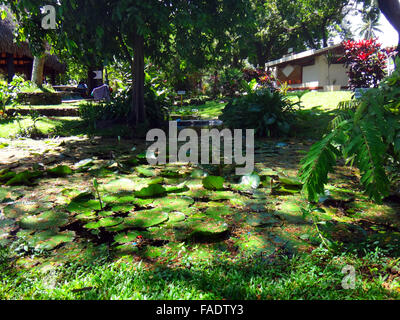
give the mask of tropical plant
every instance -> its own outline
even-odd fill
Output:
[[[254,129],[257,136],[262,136],[275,137],[289,134],[292,122],[294,121],[293,106],[285,96],[278,92],[264,88],[251,91],[246,95],[238,98],[232,99],[224,109],[223,114],[219,117],[224,123],[228,127],[237,129],[238,128]]]
[[[399,168],[400,164],[400,74],[398,69],[382,83],[379,88],[372,89],[363,95],[356,110],[348,109],[343,110],[332,122],[332,131],[324,136],[322,140],[313,145],[305,158],[301,162],[300,178],[304,183],[304,189],[310,201],[318,201],[319,195],[324,194],[325,186],[328,182],[328,173],[333,172],[338,158],[343,157],[348,163],[352,163],[359,169],[361,177],[360,181],[369,197],[377,202],[381,201],[390,194],[390,182],[386,169],[386,164]]]
[[[360,88],[366,88],[377,87],[379,83],[385,76],[386,63],[388,58],[394,55],[394,50],[381,49],[381,44],[374,39],[367,40],[354,41],[350,40],[343,42],[345,50],[345,64],[349,69],[348,73],[349,77],[349,85],[351,89]]]

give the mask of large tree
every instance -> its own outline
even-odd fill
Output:
[[[67,48],[69,54],[75,54],[81,59],[85,57],[90,60],[98,58],[103,59],[112,55],[118,55],[130,60],[132,65],[133,88],[132,109],[132,124],[137,124],[145,120],[144,89],[144,78],[145,56],[161,63],[172,52],[177,52],[182,57],[198,65],[205,61],[204,56],[214,49],[217,43],[225,43],[229,33],[234,34],[233,29],[246,19],[247,0],[209,0],[205,1],[168,0],[122,0],[118,1],[96,0],[89,0],[82,2],[74,0],[69,1],[47,1],[47,3],[57,6],[59,26],[58,30],[50,33],[57,35],[53,40],[63,47]],[[28,19],[31,12],[38,11],[43,2],[39,0],[11,0],[13,10],[17,10],[21,17]],[[118,41],[118,46],[114,45],[114,41]]]
[[[399,0],[378,0],[379,7],[381,11],[387,19],[389,21],[399,34],[399,43],[398,47],[400,50],[400,4]]]

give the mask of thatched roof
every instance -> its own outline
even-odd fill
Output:
[[[16,22],[15,22],[12,14],[6,9],[7,13],[7,17],[4,19],[0,19],[0,53],[3,52],[11,54],[16,54],[20,56],[25,56],[31,58],[33,58],[29,48],[29,44],[27,42],[21,43],[17,43],[14,39],[14,31],[16,27]],[[60,62],[57,56],[47,53],[45,66],[54,70],[61,73],[65,72],[66,68],[66,65]],[[0,7],[0,10],[5,8]]]
[[[11,15],[10,12],[7,12],[7,16],[4,20],[0,18],[0,52],[4,52],[12,54],[16,54],[24,56],[32,57],[30,52],[28,43],[23,43],[17,44],[14,40],[14,32],[16,24]],[[0,10],[4,8],[0,8]]]

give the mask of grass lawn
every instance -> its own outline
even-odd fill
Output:
[[[349,91],[336,91],[334,92],[310,92],[304,95],[301,100],[302,104],[305,109],[310,109],[316,107],[320,107],[324,110],[332,110],[336,108],[340,102],[344,101],[351,100],[352,96],[353,96],[353,92]]]
[[[324,111],[330,111],[336,109],[338,105],[341,101],[351,100],[353,93],[350,91],[337,91],[335,92],[310,92],[306,94],[302,97],[301,102],[303,106],[303,110],[311,109],[317,107]],[[218,101],[212,101],[202,105],[198,106],[194,106],[174,107],[172,113],[179,115],[199,115],[200,118],[205,119],[217,119],[221,115],[223,110],[227,103]],[[293,102],[297,101],[297,97],[289,97]]]
[[[182,106],[184,107],[178,106],[173,108],[172,110],[172,114],[181,115],[199,115],[200,118],[205,119],[217,119],[219,115],[221,115],[222,111],[226,105],[227,103],[226,102],[216,101],[208,101],[210,102],[206,102],[206,104],[197,106]]]
[[[70,117],[48,118],[42,117],[36,122],[36,126],[43,134],[47,135],[58,130],[61,130],[60,134],[67,134],[73,133],[73,129],[82,126],[82,122],[80,118]],[[32,126],[34,121],[29,117],[20,117],[18,121],[14,118],[7,120],[0,120],[0,138],[8,138],[16,136],[20,131],[21,128],[25,129]]]

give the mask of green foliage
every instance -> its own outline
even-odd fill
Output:
[[[105,121],[126,122],[130,119],[132,106],[131,103],[131,88],[127,88],[120,91],[108,102],[95,103],[84,103],[79,106],[79,112],[81,117],[92,129],[96,129],[98,121]],[[146,85],[145,100],[147,119],[147,125],[153,127],[161,127],[169,118],[168,106],[166,102],[165,94],[160,94],[153,88],[150,85]]]
[[[224,179],[223,177],[215,176],[208,176],[202,180],[202,183],[205,189],[210,190],[221,190],[223,189]]]
[[[65,165],[61,165],[54,168],[47,170],[48,174],[55,177],[65,177],[73,173],[73,170],[69,167]]]
[[[17,98],[17,93],[22,85],[23,85],[23,80],[21,77],[15,76],[10,84],[5,81],[0,80],[0,119],[6,116],[5,111],[6,113],[6,107],[14,106],[16,104]]]
[[[324,186],[328,181],[328,173],[333,172],[338,156],[344,157],[348,162],[352,162],[360,170],[361,182],[366,192],[373,200],[380,202],[390,194],[390,182],[385,169],[386,165],[390,164],[399,167],[400,153],[400,114],[399,110],[400,82],[400,74],[398,69],[376,89],[372,89],[364,94],[356,111],[344,110],[332,123],[332,132],[328,134],[319,142],[313,145],[306,157],[302,161],[302,167],[300,175],[301,180],[305,183],[304,188],[310,201],[316,201],[319,194],[324,194]]]
[[[262,136],[275,137],[289,134],[291,126],[294,120],[292,105],[281,93],[267,89],[261,89],[249,93],[245,96],[238,98],[234,98],[225,108],[222,115],[219,118],[230,128],[237,129],[241,128],[250,129],[254,129],[257,136]]]
[[[161,196],[165,194],[166,193],[166,189],[162,186],[158,184],[153,184],[148,187],[136,192],[135,191],[135,196],[139,198],[149,198]]]

